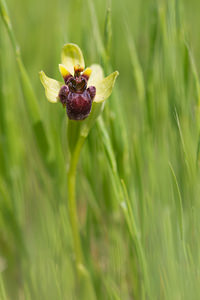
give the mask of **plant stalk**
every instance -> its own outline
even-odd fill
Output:
[[[84,258],[82,248],[80,235],[79,228],[78,223],[79,225],[78,218],[76,200],[76,176],[77,166],[79,159],[81,150],[85,140],[87,136],[82,136],[80,135],[77,142],[74,150],[70,158],[70,162],[68,172],[67,184],[68,190],[68,209],[72,232],[74,250],[76,262],[76,266],[77,274],[79,281],[79,295],[83,300],[87,299],[88,300],[95,300],[96,296],[93,285],[90,275],[85,266],[84,262]]]
[[[73,153],[70,159],[70,163],[68,171],[67,185],[68,189],[68,207],[70,220],[71,224],[73,240],[75,256],[76,258],[76,265],[79,270],[81,264],[82,266],[84,262],[82,249],[80,235],[78,225],[77,205],[76,204],[76,174],[77,166],[81,150],[85,140],[85,137],[80,136],[77,143]]]

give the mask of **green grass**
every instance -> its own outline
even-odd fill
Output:
[[[21,50],[13,49],[7,30],[0,18],[0,300],[60,300],[85,299],[132,300],[155,299],[178,300],[200,300],[200,238],[200,132],[199,31],[199,1],[165,0],[161,1],[145,0],[108,1],[104,0],[87,1],[75,0],[43,1],[7,0],[14,34]],[[67,42],[77,43],[81,48],[86,59],[86,64],[99,63],[103,66],[106,74],[118,69],[120,73],[113,94],[107,102],[103,113],[91,131],[82,151],[77,171],[77,200],[80,232],[86,265],[89,275],[82,286],[77,284],[72,237],[67,205],[67,169],[70,149],[67,144],[67,116],[61,105],[47,103],[38,73],[42,68],[50,77],[60,79],[58,68],[61,48]],[[91,282],[96,295],[91,296]],[[111,4],[111,14],[107,9]]]

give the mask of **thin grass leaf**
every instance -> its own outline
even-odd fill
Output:
[[[45,162],[49,163],[48,160],[49,147],[48,142],[47,133],[41,118],[39,105],[32,85],[28,75],[21,58],[19,46],[17,44],[13,30],[10,18],[9,17],[8,10],[6,5],[6,1],[2,0],[0,2],[0,12],[3,20],[6,27],[12,43],[13,48],[16,58],[17,64],[19,71],[20,79],[23,93],[25,101],[25,106],[27,107],[30,118],[30,120],[36,140],[39,149]]]

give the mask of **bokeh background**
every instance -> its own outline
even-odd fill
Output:
[[[99,0],[42,0],[8,0],[7,4],[15,36],[21,50],[21,57],[35,94],[40,123],[35,123],[35,116],[30,109],[31,96],[25,77],[19,78],[22,71],[16,63],[16,56],[4,24],[0,18],[0,299],[53,300],[83,299],[78,290],[74,266],[74,258],[71,233],[67,208],[67,169],[69,154],[66,136],[67,124],[66,114],[61,105],[54,105],[47,102],[37,73],[43,69],[48,76],[61,80],[58,68],[62,46],[71,41],[81,47],[87,65],[98,62],[103,66],[106,75],[115,70],[120,72],[113,94],[107,102],[103,114],[104,126],[98,121],[92,130],[83,148],[77,174],[77,193],[79,224],[86,262],[97,299],[136,299],[199,300],[200,296],[199,282],[200,278],[200,180],[199,167],[200,93],[199,72],[200,66],[199,1],[169,0],[115,0],[111,1]]]

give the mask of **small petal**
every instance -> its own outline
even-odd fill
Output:
[[[72,76],[70,72],[68,71],[64,65],[60,64],[59,65],[59,69],[62,76],[65,81],[66,82],[68,78]]]
[[[61,57],[62,63],[71,74],[74,74],[74,66],[78,65],[82,68],[83,68],[84,70],[85,66],[83,55],[81,49],[75,44],[69,43],[63,46]]]
[[[116,79],[119,74],[118,71],[116,71],[114,72],[102,80],[98,82],[95,84],[96,90],[96,95],[94,101],[94,102],[99,103],[104,101],[111,95],[114,84]]]
[[[60,82],[50,78],[46,76],[44,72],[42,71],[38,74],[40,74],[40,79],[45,89],[45,93],[48,100],[49,101],[53,103],[55,103],[59,102],[58,94],[60,89],[63,84],[63,83]]]
[[[95,86],[97,82],[101,81],[104,77],[104,75],[103,70],[101,66],[97,64],[94,64],[90,66],[90,68],[92,71],[91,75],[88,82],[88,87],[91,86]]]
[[[86,68],[84,72],[82,74],[83,77],[87,79],[85,80],[89,80],[90,76],[91,76],[92,70],[91,68]]]

